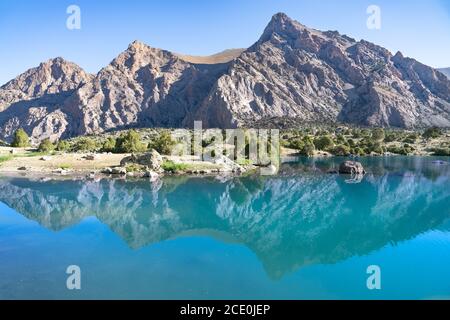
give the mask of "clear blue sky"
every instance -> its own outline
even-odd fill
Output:
[[[109,1],[93,0],[44,0],[38,1],[0,0],[0,85],[27,69],[55,56],[61,56],[78,64],[89,72],[94,73],[107,64],[137,38],[151,46],[194,55],[207,55],[229,48],[248,47],[257,40],[273,14],[280,11],[308,26],[322,30],[337,30],[358,39],[364,39],[384,46],[394,52],[398,50],[409,56],[434,67],[450,67],[450,0],[320,0],[147,0]],[[82,30],[67,30],[66,25],[66,8],[73,3],[81,8]],[[369,30],[366,26],[367,15],[366,10],[371,3],[381,7],[382,30]]]

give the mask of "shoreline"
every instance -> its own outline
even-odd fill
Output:
[[[201,161],[192,157],[162,156],[163,160],[186,166],[183,170],[173,172],[161,170],[155,172],[147,167],[140,171],[128,171],[126,167],[121,165],[121,161],[132,154],[117,154],[105,153],[101,154],[83,153],[65,153],[63,154],[38,155],[30,154],[18,154],[10,159],[0,163],[0,178],[27,178],[43,180],[93,180],[110,179],[115,180],[138,179],[154,181],[164,177],[213,177],[222,178],[239,177],[258,174],[261,166],[251,165],[239,165],[233,162],[240,170],[233,170],[225,164],[220,165],[207,161]],[[350,160],[350,157],[333,155],[321,153],[311,157],[302,156],[297,153],[285,152],[291,150],[284,150],[280,160],[280,164],[297,162],[302,159],[321,160],[334,158]],[[443,158],[445,163],[450,164],[450,156],[420,155],[403,155],[387,154],[385,155],[370,155],[359,157],[356,161],[366,158],[393,158],[397,157],[408,158]]]

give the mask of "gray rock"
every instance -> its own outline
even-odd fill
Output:
[[[106,168],[104,168],[101,172],[101,173],[106,174],[112,174],[113,169],[108,167]]]
[[[157,180],[159,178],[159,174],[153,171],[147,171],[144,173],[144,177],[146,178],[150,178],[151,181]]]
[[[126,175],[127,173],[126,168],[120,167],[115,167],[117,168],[112,168],[111,170],[111,174],[120,175]]]
[[[163,158],[162,157],[157,151],[152,149],[151,151],[146,153],[140,154],[133,154],[122,159],[120,163],[121,166],[123,167],[130,163],[138,164],[143,166],[147,166],[150,170],[158,172],[161,171],[161,166],[163,162]]]
[[[97,155],[91,154],[93,155],[87,155],[82,158],[85,160],[92,161],[97,159]]]
[[[366,174],[365,173],[365,171],[361,163],[360,162],[352,161],[346,161],[342,163],[341,163],[339,167],[339,173],[342,174],[362,175]]]

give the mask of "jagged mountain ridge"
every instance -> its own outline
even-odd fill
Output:
[[[191,127],[194,120],[202,120],[205,127],[218,127],[225,128],[254,125],[267,119],[288,118],[300,122],[340,122],[360,125],[409,128],[433,126],[450,127],[450,81],[444,74],[399,53],[392,55],[388,50],[363,40],[358,41],[334,31],[323,32],[309,28],[280,13],[274,16],[258,41],[245,51],[232,51],[226,59],[221,55],[220,63],[212,63],[215,59],[197,59],[153,48],[136,41],[96,75],[88,75],[77,66],[58,58],[28,71],[0,88],[0,139],[10,140],[15,129],[22,127],[36,140],[64,138],[132,127]]]

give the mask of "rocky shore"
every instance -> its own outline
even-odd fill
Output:
[[[130,177],[155,179],[163,175],[219,175],[224,174],[239,175],[259,168],[249,164],[239,164],[224,156],[213,159],[203,160],[193,156],[164,156],[153,150],[144,153],[134,154],[90,153],[54,153],[43,155],[27,149],[0,147],[0,175],[68,176],[89,177],[103,176],[118,177],[123,176]]]

